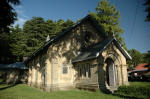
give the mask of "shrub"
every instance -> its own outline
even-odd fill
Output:
[[[134,85],[130,86],[123,86],[119,87],[115,94],[127,96],[130,96],[139,98],[140,96],[140,98],[143,97],[150,97],[150,87],[146,86],[143,86]]]

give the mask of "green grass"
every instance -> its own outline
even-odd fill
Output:
[[[0,89],[0,99],[121,99],[120,97],[111,95],[112,94],[105,94],[99,91],[94,92],[82,90],[78,90],[76,89],[68,91],[64,91],[50,92],[44,92],[37,89],[33,88],[30,87],[25,85],[26,84],[19,84],[15,86],[10,87],[5,89],[1,89],[7,87],[9,86],[5,84],[1,84],[0,87],[1,91]]]
[[[145,86],[150,87],[150,82],[130,82],[130,85],[133,86]]]
[[[118,91],[114,94],[120,96],[125,97],[131,98],[142,99],[150,99],[150,82],[130,82],[130,86],[123,86],[119,87]]]
[[[118,91],[114,94],[105,94],[99,91],[93,92],[85,90],[79,90],[75,89],[67,91],[63,91],[49,92],[44,92],[35,88],[30,87],[24,84],[20,84],[12,86],[13,85],[1,84],[0,85],[0,99],[120,99],[124,98],[129,99],[149,99],[150,95],[150,82],[130,82],[130,86],[121,86]]]

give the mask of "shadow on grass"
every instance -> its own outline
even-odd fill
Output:
[[[12,84],[14,85],[10,85],[0,88],[0,90],[4,90],[15,86],[18,84]]]
[[[116,96],[126,99],[143,99],[145,98],[140,98],[132,96],[123,95],[117,94],[113,94],[111,95]]]
[[[4,80],[1,80],[0,82],[0,86],[4,86],[5,87],[0,87],[0,90],[4,90],[15,86],[18,84],[9,84],[11,85],[6,84]]]
[[[1,78],[0,79],[0,85],[5,84],[6,84],[4,80]]]

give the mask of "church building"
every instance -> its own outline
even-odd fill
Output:
[[[115,37],[109,37],[105,34],[103,29],[93,17],[88,15],[74,25],[63,32],[58,34],[57,36],[47,41],[41,48],[36,51],[25,61],[28,66],[29,70],[28,79],[28,85],[34,87],[42,89],[46,91],[67,90],[74,88],[85,89],[96,89],[112,91],[117,90],[118,87],[122,85],[128,85],[127,66],[126,61],[131,59],[131,57],[118,41],[117,41]]]

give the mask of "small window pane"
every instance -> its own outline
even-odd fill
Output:
[[[82,69],[79,65],[78,70],[78,77],[82,77]]]
[[[88,64],[88,76],[90,79],[91,75],[91,71],[90,64]]]
[[[63,67],[63,74],[67,74],[68,72],[68,67]]]
[[[68,72],[68,67],[67,63],[63,63],[63,74],[67,74]]]
[[[85,78],[86,76],[86,66],[84,64],[83,69],[83,74]]]

